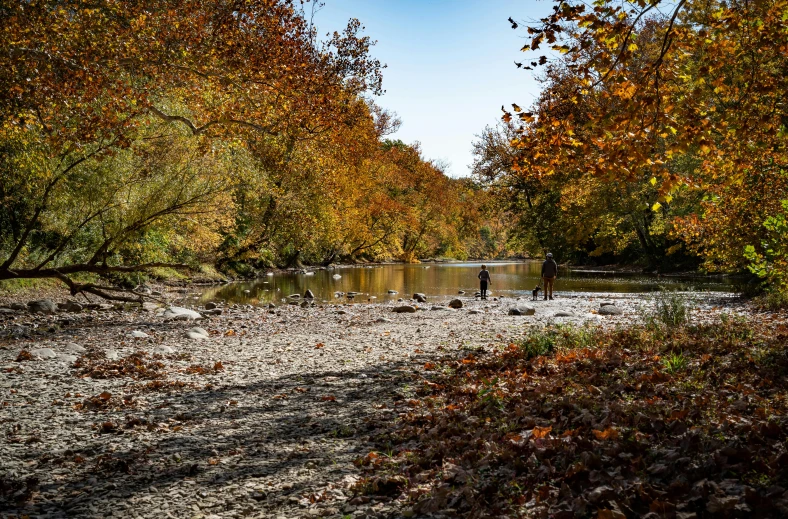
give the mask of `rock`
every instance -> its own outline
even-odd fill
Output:
[[[216,309],[209,310],[205,310],[202,314],[206,316],[211,315],[221,315],[223,311],[220,309],[216,308]]]
[[[342,276],[338,274],[335,274],[331,277],[334,279],[341,279]]]
[[[463,290],[459,290],[461,291],[458,291],[459,296],[460,295],[464,295],[466,292]]]
[[[186,336],[191,339],[197,340],[201,340],[208,339],[209,335],[207,331],[200,327],[194,327],[187,331]]]
[[[600,307],[610,306],[614,306],[614,303],[612,302],[602,302],[601,304],[600,302]]]
[[[186,320],[192,320],[201,319],[202,315],[196,311],[180,307],[176,307],[172,306],[167,308],[163,315],[165,319]]]
[[[389,289],[388,291],[387,289],[387,293],[393,295],[399,294],[398,293],[398,291]]]
[[[114,350],[110,349],[105,352],[106,359],[111,360],[118,360],[119,358],[119,353]]]
[[[33,313],[54,314],[57,310],[57,305],[53,301],[46,299],[41,300],[31,301],[27,303],[27,307],[30,312]]]
[[[416,312],[416,308],[412,306],[408,305],[403,305],[401,306],[393,307],[392,312],[399,313],[414,313]]]
[[[135,330],[131,332],[131,336],[134,338],[149,338],[149,336],[147,333],[137,330]]]
[[[82,346],[75,343],[66,343],[62,348],[63,350],[74,353],[82,353],[86,352],[86,348]]]
[[[154,348],[154,352],[162,355],[175,353],[175,350],[171,347],[163,345],[161,345]]]
[[[380,323],[389,323],[394,322],[390,319],[389,319],[381,317],[377,319],[373,322]]]
[[[559,311],[554,314],[554,317],[575,317],[573,316],[575,315],[570,312],[563,311]]]
[[[354,296],[362,294],[360,292],[350,291],[346,293],[348,294],[346,295],[350,296]]]
[[[427,299],[425,295],[421,293],[414,293],[413,295],[413,299],[421,303],[426,303]]]
[[[292,294],[288,296],[288,297],[292,299],[300,299],[301,297],[301,295],[299,294]]]
[[[250,294],[251,292],[251,290],[247,289],[243,290],[243,293],[246,294]]]
[[[523,316],[528,316],[535,315],[535,309],[531,307],[525,306],[521,306],[517,307],[509,308],[508,315]]]
[[[607,305],[599,308],[598,315],[622,315],[624,310],[614,305]]]
[[[468,311],[468,314],[473,315],[481,314],[482,312],[479,310],[473,309]]]
[[[450,301],[448,305],[451,308],[458,309],[463,307],[463,302],[459,299],[458,298]]]
[[[276,308],[276,305],[274,303],[270,303],[266,306],[270,309],[272,309]]]
[[[0,313],[7,314],[12,314],[16,313],[16,311],[9,308],[0,308]]]
[[[58,303],[58,307],[61,311],[72,312],[80,312],[84,309],[82,305],[74,301],[67,301],[64,303]]]
[[[303,308],[306,308],[314,306],[314,303],[310,300],[305,300],[299,305]]]
[[[9,306],[10,309],[19,311],[20,310],[26,310],[27,308],[28,307],[24,304],[20,303],[11,303]]]
[[[151,312],[155,312],[159,309],[159,305],[155,303],[149,302],[144,302],[143,301],[142,306],[143,311]]]
[[[432,311],[448,310],[447,309],[446,307],[438,306],[433,306],[429,309]]]
[[[47,359],[56,358],[57,354],[50,348],[36,348],[29,351],[34,356],[43,359]]]
[[[217,308],[217,307],[216,303],[212,302],[209,302],[205,304],[205,309],[208,310],[213,310]]]
[[[315,296],[314,296],[313,292],[309,289],[308,288],[305,292],[303,297],[307,299],[314,299]]]
[[[404,302],[404,299],[403,298],[399,298],[398,297],[397,302]]]

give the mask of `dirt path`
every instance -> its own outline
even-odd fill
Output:
[[[222,314],[194,322],[169,320],[153,311],[87,311],[34,317],[25,311],[0,313],[0,430],[3,454],[0,458],[0,512],[4,516],[89,517],[397,517],[385,503],[354,496],[352,487],[360,474],[352,461],[376,448],[368,442],[374,424],[393,420],[392,402],[409,398],[410,385],[429,374],[424,364],[442,355],[499,347],[529,328],[555,322],[620,324],[636,318],[642,297],[594,296],[534,303],[535,316],[510,316],[508,310],[527,301],[464,301],[462,310],[447,309],[445,302],[424,305],[417,313],[393,314],[391,305],[359,305],[304,308],[287,305],[272,310],[248,307],[224,308]],[[615,301],[624,315],[605,317],[596,314],[602,301]],[[206,330],[208,338],[187,337],[195,325]],[[709,300],[700,311],[708,313],[723,303]],[[33,360],[16,361],[22,349],[32,353]],[[571,313],[569,317],[554,317],[557,312]],[[133,338],[134,330],[149,337]]]

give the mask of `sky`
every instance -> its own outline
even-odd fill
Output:
[[[534,101],[540,89],[533,72],[515,68],[514,61],[522,61],[527,55],[520,51],[527,35],[523,28],[513,31],[507,17],[519,22],[533,21],[551,12],[552,2],[547,0],[325,0],[325,5],[314,17],[320,36],[346,27],[349,18],[358,18],[365,27],[364,34],[378,41],[370,53],[388,66],[383,72],[385,94],[375,99],[376,103],[398,114],[403,124],[393,137],[410,144],[419,141],[425,158],[449,163],[448,172],[453,177],[469,175],[472,162],[472,143],[486,126],[495,124],[500,118],[502,104],[510,108],[512,102],[527,108]]]

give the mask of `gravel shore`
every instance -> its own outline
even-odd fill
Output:
[[[360,475],[353,461],[377,448],[369,442],[377,427],[396,418],[391,410],[395,401],[410,398],[410,384],[430,375],[428,363],[442,356],[494,349],[527,332],[528,327],[563,322],[616,326],[635,320],[648,301],[643,295],[588,294],[551,301],[480,300],[462,297],[463,308],[448,308],[449,300],[374,304],[259,307],[217,305],[222,314],[186,321],[150,304],[144,310],[103,308],[45,315],[6,307],[0,314],[0,514],[4,517],[256,517],[265,518],[332,517],[401,517],[385,502],[354,495],[352,488]],[[734,299],[719,296],[699,304],[697,316],[743,307]],[[621,315],[599,315],[602,302],[621,308]],[[528,305],[535,315],[509,315],[510,308]],[[419,308],[414,313],[394,313],[393,308],[407,303]]]

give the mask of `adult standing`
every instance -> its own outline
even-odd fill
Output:
[[[544,286],[544,300],[553,299],[553,291],[554,283],[558,273],[558,264],[554,261],[552,253],[547,253],[546,258],[542,265],[541,274]]]

